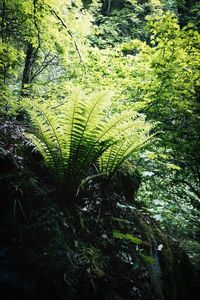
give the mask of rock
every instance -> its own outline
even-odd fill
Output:
[[[17,167],[17,165],[13,158],[11,154],[3,148],[1,146],[0,151],[0,175],[4,175],[9,172],[10,172]]]
[[[90,187],[82,191],[79,201],[81,207],[72,212],[64,210],[59,204],[57,192],[52,192],[52,186],[48,186],[44,176],[38,170],[37,177],[30,169],[31,165],[17,166],[12,155],[1,146],[0,153],[0,265],[0,299],[53,300],[57,299],[74,300],[167,300],[188,300],[190,296],[194,300],[198,300],[198,291],[194,281],[193,271],[186,255],[171,239],[164,235],[157,224],[147,215],[140,210],[134,201],[134,194],[138,187],[140,179],[129,169],[129,175],[121,170],[110,182],[101,180],[91,182]]]

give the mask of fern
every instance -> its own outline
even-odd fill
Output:
[[[144,117],[141,115],[137,115],[135,119],[126,120],[124,125],[122,123],[118,129],[118,141],[109,147],[109,149],[103,153],[99,159],[99,163],[100,171],[107,176],[111,176],[132,153],[147,144],[151,139],[154,135],[149,135],[149,131],[152,129],[152,125],[150,123],[146,123]]]
[[[28,102],[24,105],[30,116],[32,123],[35,128],[35,132],[27,134],[37,150],[43,155],[45,163],[54,173],[58,182],[67,187],[70,194],[75,196],[79,186],[91,164],[99,159],[99,163],[101,172],[107,175],[113,173],[130,154],[135,149],[148,140],[148,132],[151,127],[143,118],[133,111],[111,114],[110,108],[111,104],[112,93],[108,92],[103,92],[93,93],[87,96],[80,90],[75,90],[72,95],[66,98],[62,106],[54,107],[49,107],[49,104],[35,100],[31,100],[31,106]]]
[[[65,165],[65,161],[62,153],[61,140],[62,136],[59,133],[58,126],[54,115],[47,111],[46,105],[34,103],[34,109],[31,110],[31,117],[33,125],[37,128],[36,134],[26,134],[30,139],[43,156],[48,167],[54,170],[56,176],[60,181],[64,175]]]
[[[24,105],[30,116],[32,123],[36,130],[34,134],[26,134],[32,142],[37,150],[43,155],[45,163],[54,173],[58,182],[65,182],[75,194],[85,173],[91,164],[107,149],[109,141],[104,139],[96,140],[96,136],[100,134],[101,130],[105,127],[105,115],[111,104],[111,93],[106,92],[94,93],[87,98],[80,90],[76,90],[65,102],[62,107],[56,108],[49,108],[49,104],[39,102],[36,100],[31,100],[31,104],[26,102]]]

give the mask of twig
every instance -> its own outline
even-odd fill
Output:
[[[55,54],[51,59],[44,64],[44,62],[41,67],[37,69],[33,75],[30,80],[30,84],[32,82],[34,78],[40,74],[45,68],[47,68],[54,59],[56,56]]]
[[[83,71],[84,73],[85,71],[85,66],[84,66],[82,57],[78,46],[76,41],[75,41],[74,37],[72,33],[68,28],[64,21],[63,20],[54,9],[53,10],[51,6],[47,4],[47,6],[50,10],[60,22],[62,25],[66,30],[69,35],[72,39],[76,50],[78,54],[79,58]]]

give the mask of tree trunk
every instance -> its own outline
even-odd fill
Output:
[[[27,46],[26,56],[24,70],[23,69],[22,84],[22,96],[24,96],[25,85],[30,83],[31,77],[32,60],[32,58],[34,50],[33,46],[30,42]]]

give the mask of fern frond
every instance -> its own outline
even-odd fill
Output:
[[[131,118],[132,117],[134,118],[136,114],[135,112],[124,112],[122,113],[113,115],[107,120],[102,119],[93,129],[92,132],[95,138],[93,138],[93,143],[91,143],[90,148],[88,148],[87,156],[86,157],[86,162],[90,157],[91,155],[95,155],[95,148],[97,148],[100,146],[101,150],[100,152],[102,153],[109,147],[113,144],[115,144],[120,137],[120,135],[121,129],[119,125],[123,123],[123,121],[124,121]],[[89,130],[87,137],[92,133]]]
[[[72,157],[73,167],[71,167],[71,171],[75,171],[76,173],[77,168],[81,168],[86,169],[89,165],[86,166],[85,155],[87,151],[88,146],[95,137],[95,133],[93,130],[96,125],[102,118],[105,113],[105,109],[111,105],[111,94],[107,92],[100,92],[92,94],[89,98],[87,98],[83,102],[83,98],[79,98],[76,103],[77,107],[81,107],[81,111],[78,111],[77,118],[73,114],[73,128],[71,128],[71,132],[69,131],[71,135],[71,147],[73,147],[70,152],[74,155]]]
[[[126,122],[128,123],[120,133],[121,138],[106,151],[105,151],[99,159],[99,163],[100,171],[101,172],[108,176],[114,173],[121,165],[132,153],[145,145],[152,139],[153,135],[149,135],[149,132],[152,127],[149,123],[145,123],[143,116],[138,116],[138,120]]]
[[[56,120],[52,111],[48,111],[47,107],[43,104],[39,104],[35,101],[33,106],[28,108],[27,109],[31,117],[32,124],[37,128],[36,136],[28,134],[28,136],[32,141],[44,157],[46,165],[55,172],[57,178],[61,179],[64,174],[64,160],[60,143],[60,138],[58,135],[58,124]]]

